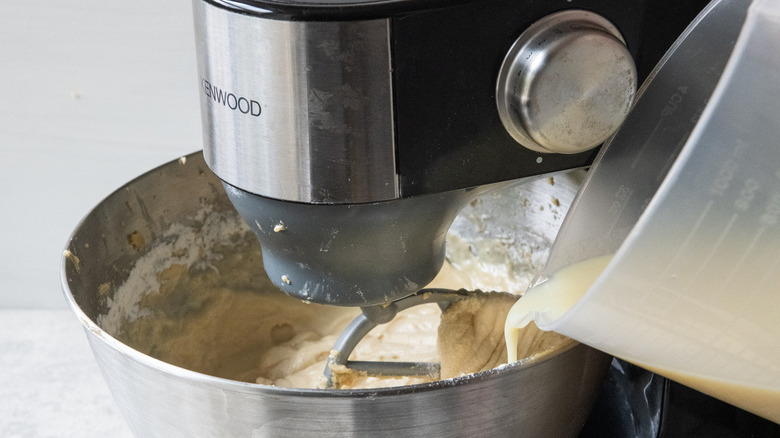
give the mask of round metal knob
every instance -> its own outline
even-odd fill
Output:
[[[636,91],[637,76],[635,65],[620,33],[609,21],[598,15],[587,11],[570,10],[550,15],[536,22],[523,33],[510,49],[501,67],[498,78],[496,99],[500,118],[506,129],[518,143],[534,151],[570,154],[585,151],[599,145],[615,132],[628,113]]]

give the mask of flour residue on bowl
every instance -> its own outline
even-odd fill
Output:
[[[198,211],[187,223],[172,223],[155,242],[153,247],[145,254],[137,260],[127,279],[107,301],[108,313],[97,317],[98,325],[110,334],[115,336],[120,333],[123,323],[134,321],[141,317],[149,315],[149,309],[139,308],[139,302],[143,296],[159,290],[161,284],[157,274],[175,265],[191,266],[196,270],[213,268],[213,262],[222,257],[222,253],[208,250],[217,246],[231,246],[250,230],[235,214],[215,212],[210,207]]]

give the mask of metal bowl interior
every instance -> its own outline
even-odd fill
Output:
[[[343,390],[287,389],[217,378],[165,363],[135,350],[109,335],[96,321],[107,311],[112,290],[126,281],[137,260],[150,251],[172,223],[193,223],[196,210],[204,207],[235,214],[219,180],[209,170],[198,152],[148,172],[113,193],[84,218],[70,239],[62,261],[62,281],[67,301],[82,323],[99,365],[120,410],[137,436],[209,436],[214,435],[361,436],[369,434],[381,436],[472,436],[515,435],[521,430],[524,436],[575,436],[582,425],[609,364],[609,356],[573,341],[535,359],[459,378],[418,385],[367,390]],[[542,262],[581,179],[578,175],[566,174],[486,195],[463,210],[451,232],[476,243],[483,239],[503,240],[513,256],[530,258],[532,263]]]

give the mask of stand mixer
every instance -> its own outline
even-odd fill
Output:
[[[445,256],[445,234],[458,211],[477,195],[493,188],[589,165],[601,143],[617,130],[630,108],[637,84],[704,3],[644,0],[627,5],[620,1],[547,2],[411,0],[370,1],[195,0],[194,5],[205,160],[224,185],[231,201],[261,242],[265,269],[270,279],[288,295],[322,304],[362,307],[364,324],[383,324],[409,304],[440,270]],[[345,331],[335,363],[345,364],[358,329]],[[458,294],[443,293],[442,307]],[[369,373],[398,372],[368,366]],[[399,373],[408,374],[417,364],[406,364]]]
[[[776,124],[772,124],[780,87],[752,86],[777,80],[776,33],[776,22],[753,28],[774,35],[762,44],[741,44],[762,62],[740,64],[722,74],[749,92],[712,95],[700,89],[722,68],[750,0],[717,0],[694,20],[704,2],[640,1],[447,1],[317,2],[195,0],[195,8],[206,152],[190,154],[150,171],[115,191],[86,215],[69,239],[61,261],[64,296],[82,325],[98,365],[119,409],[136,436],[287,436],[314,437],[413,436],[642,436],[731,435],[747,426],[759,437],[776,433],[778,425],[762,423],[700,397],[677,398],[671,381],[620,361],[575,336],[541,355],[470,374],[409,385],[333,390],[304,385],[285,386],[254,371],[270,345],[287,348],[288,328],[304,318],[316,339],[335,336],[354,314],[358,317],[331,349],[330,337],[300,366],[316,379],[329,352],[330,364],[376,373],[412,374],[414,364],[347,362],[348,352],[366,331],[421,301],[448,305],[462,293],[424,289],[441,264],[445,232],[454,212],[466,205],[451,229],[450,261],[523,259],[535,250],[534,268],[553,251],[549,242],[571,229],[571,207],[600,219],[600,203],[583,201],[581,172],[561,172],[587,166],[610,181],[619,176],[633,184],[659,182],[628,167],[627,173],[611,173],[604,158],[621,149],[610,146],[594,161],[599,142],[620,124],[612,143],[623,134],[645,146],[647,137],[686,133],[657,127],[659,112],[678,128],[706,120],[722,136],[694,136],[719,153],[680,161],[651,146],[653,159],[631,161],[643,164],[702,164],[676,181],[700,191],[716,186],[687,183],[695,176],[729,182],[733,195],[712,204],[729,207],[730,216],[712,208],[717,225],[772,223],[773,247],[763,227],[740,227],[753,237],[734,239],[749,250],[778,248]],[[652,202],[644,207],[670,218],[657,222],[678,233],[689,231],[680,221],[698,218],[695,206],[709,198],[686,189],[685,208]],[[669,259],[681,238],[659,239],[649,233],[650,249],[671,266],[724,259],[730,269],[732,252]],[[733,133],[768,134],[743,162],[710,163],[733,149]],[[749,302],[752,296],[728,281],[717,285],[716,304]],[[775,309],[776,288],[750,302],[765,318]],[[639,336],[599,319],[609,340],[623,336],[634,347]],[[625,187],[610,193],[605,213],[614,214],[628,197]],[[693,83],[684,106],[679,93],[648,93],[649,87],[676,87]],[[137,345],[127,331],[143,326],[164,328],[145,331],[150,345]],[[633,300],[628,322],[648,316],[641,304],[669,300]],[[646,84],[626,120],[619,123],[637,82]],[[700,318],[685,318],[655,328],[702,327]],[[685,32],[683,39],[699,49],[691,55],[686,44],[671,44],[689,24],[707,32]],[[764,337],[777,353],[774,319],[766,318]],[[281,296],[255,267],[263,262],[273,283],[297,299]],[[768,257],[740,265],[777,267],[777,250]],[[721,364],[691,349],[675,356]],[[474,195],[519,182],[509,190],[488,194],[469,205]],[[573,221],[610,230],[616,221]],[[189,278],[208,274],[214,282],[201,288]],[[755,354],[751,366],[760,360],[776,368],[774,357]],[[777,270],[766,270],[762,281],[776,285]],[[701,101],[733,105],[705,105],[718,111],[696,112]],[[724,122],[720,112],[730,106],[738,117]],[[720,238],[701,233],[705,250]],[[494,241],[509,245],[508,251],[489,252]],[[651,127],[645,134],[634,129],[636,120]],[[419,364],[423,372],[434,374],[436,364]],[[721,269],[701,284],[720,282]],[[738,328],[753,330],[750,314]],[[672,284],[675,277],[644,276]],[[403,348],[378,357],[399,357]],[[555,174],[554,187],[541,176]],[[691,305],[692,300],[677,300],[673,306]],[[775,10],[771,0],[754,2]],[[764,197],[757,186],[775,190]],[[281,360],[284,371],[298,367]]]

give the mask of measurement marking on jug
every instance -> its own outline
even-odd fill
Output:
[[[767,226],[775,226],[778,222],[778,217],[780,217],[780,192],[777,192],[772,195],[763,213],[759,218],[759,222]]]
[[[763,276],[756,285],[754,291],[767,291],[774,290],[780,282],[780,254],[778,254]],[[740,305],[735,310],[735,314],[740,316],[749,320],[755,315],[754,301],[755,294],[752,294],[746,298],[740,301]]]
[[[640,148],[630,167],[634,170],[640,161],[642,155],[644,151],[647,147],[655,138],[655,134],[658,129],[663,121],[661,118],[656,124],[644,144]]]
[[[729,188],[739,166],[739,161],[747,145],[738,139],[733,149],[731,156],[723,162],[723,164],[719,170],[715,179],[712,184],[711,195],[716,196],[722,196],[728,188]]]
[[[714,204],[714,200],[710,200],[700,214],[696,222],[682,243],[678,247],[677,253],[671,258],[669,263],[664,270],[662,274],[662,278],[667,277],[672,266],[676,266],[680,256],[689,244],[698,230]]]
[[[752,252],[767,228],[763,226],[754,236],[747,248],[742,252],[737,262],[732,265],[733,267],[730,272],[714,295],[715,298],[722,297],[722,292],[728,293],[732,292],[732,287],[728,287],[730,282]],[[733,286],[738,286],[743,283],[740,283]]]
[[[664,165],[659,172],[656,178],[656,182],[658,182],[665,178],[669,170],[675,161],[682,147],[686,144],[689,137],[692,131],[689,130],[681,137],[675,148],[669,155]]]
[[[684,290],[690,289],[692,285],[696,284],[698,282],[698,278],[704,269],[716,253],[723,253],[724,249],[719,251],[719,248],[727,236],[739,215],[737,214],[733,214],[725,228],[720,234],[714,244],[710,247],[706,257],[700,264],[698,269],[692,277],[688,284],[685,286]]]
[[[761,188],[757,180],[753,178],[748,178],[743,184],[743,186],[737,198],[734,202],[734,207],[739,211],[745,211],[749,209],[752,203],[755,198],[758,191]]]
[[[688,85],[680,85],[676,90],[676,92],[671,95],[661,112],[661,117],[664,118],[671,116],[677,111],[680,105],[684,100],[685,95],[688,93]]]
[[[610,214],[614,216],[614,219],[609,228],[608,235],[619,238],[625,238],[631,227],[624,227],[616,230],[616,225],[621,216],[624,209],[634,192],[633,189],[625,185],[620,185],[614,196],[615,199],[612,203],[609,210]]]
[[[660,112],[660,117],[658,121],[645,142],[640,149],[631,165],[631,169],[636,168],[644,151],[650,143],[656,140],[656,133],[661,124],[668,118],[674,115],[680,107],[685,102],[685,97],[688,92],[689,87],[686,85],[681,85],[676,88],[674,93],[668,98],[664,106]],[[687,139],[687,135],[691,132],[689,131],[683,139]]]

